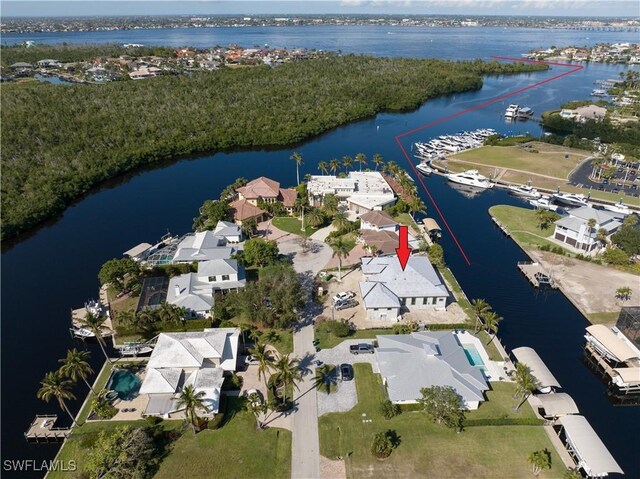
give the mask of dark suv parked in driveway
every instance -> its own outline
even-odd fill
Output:
[[[345,363],[340,365],[340,374],[343,381],[349,381],[353,379],[354,375],[353,367],[349,364]]]

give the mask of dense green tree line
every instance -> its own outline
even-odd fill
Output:
[[[260,67],[200,73],[189,76],[170,76],[140,81],[94,85],[6,84],[1,86],[2,160],[2,240],[12,236],[63,210],[70,201],[102,182],[139,166],[187,154],[244,147],[282,146],[295,143],[348,122],[372,116],[381,111],[400,111],[414,109],[429,98],[481,88],[483,74],[508,74],[541,69],[538,65],[474,62],[452,62],[428,59],[379,58],[359,56],[347,56],[289,63],[277,68]],[[51,57],[61,57],[52,50]]]
[[[0,46],[0,59],[2,67],[6,67],[18,62],[25,62],[35,65],[38,61],[46,59],[54,59],[64,63],[68,63],[93,60],[97,57],[109,57],[116,58],[122,55],[128,55],[137,57],[146,56],[158,56],[168,58],[176,57],[176,48],[159,46],[125,47],[116,44],[82,45],[38,45],[27,48],[23,46]]]

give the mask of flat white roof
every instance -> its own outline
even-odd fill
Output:
[[[148,243],[140,243],[140,244],[123,253],[124,256],[128,256],[132,258],[136,257],[150,249],[152,245]]]
[[[541,402],[542,407],[545,411],[546,416],[557,417],[572,414],[578,414],[579,412],[578,408],[571,396],[565,393],[555,393],[551,394],[542,394],[534,396]]]
[[[587,332],[603,346],[614,356],[621,362],[640,357],[638,353],[613,331],[607,326],[600,324],[596,324],[586,328]]]
[[[559,383],[536,352],[536,351],[528,347],[521,347],[513,349],[513,353],[518,362],[526,364],[535,378],[539,381],[541,387],[561,387]]]
[[[568,415],[559,419],[560,424],[564,427],[567,440],[578,459],[578,465],[584,468],[588,475],[599,477],[603,477],[611,473],[625,474],[622,470],[604,444],[590,425],[585,417],[577,415]]]

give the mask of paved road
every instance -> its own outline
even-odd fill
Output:
[[[307,324],[294,333],[294,356],[300,358],[303,366],[310,367],[304,374],[302,381],[298,383],[299,389],[296,400],[296,410],[293,416],[292,454],[292,462],[291,475],[292,479],[316,479],[320,477],[317,394],[313,381],[314,375],[310,363],[315,353],[315,349],[312,343],[314,336],[313,324]]]

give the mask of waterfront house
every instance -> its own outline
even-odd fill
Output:
[[[399,244],[399,237],[398,233],[387,230],[376,231],[376,230],[361,229],[359,233],[358,240],[363,245],[365,249],[369,249],[372,255],[376,256],[395,255],[397,251],[395,251]],[[413,235],[409,234],[408,237],[410,246],[412,250],[417,250],[419,247],[419,242]]]
[[[244,288],[246,284],[245,273],[244,268],[238,264],[237,260],[233,259],[215,259],[198,263],[198,268],[197,277],[199,282],[209,285],[213,288],[214,292],[218,291],[225,292],[232,289],[238,290],[240,288]]]
[[[230,231],[232,234],[228,237],[224,235],[216,234],[215,231],[203,231],[186,235],[178,244],[172,263],[188,263],[218,259],[229,258],[238,250],[234,247],[227,246],[228,238],[235,239],[237,238],[235,231]],[[223,230],[227,227],[219,222],[215,229]]]
[[[198,411],[199,416],[209,418],[218,412],[219,402],[224,376],[235,371],[237,366],[239,328],[216,328],[195,332],[161,333],[147,365],[145,377],[139,391],[141,395],[148,395],[148,401],[143,414],[147,416],[174,417],[182,411],[177,404],[177,399],[185,386],[193,385],[197,393],[204,392],[203,401],[207,407],[207,411]]]
[[[360,289],[368,319],[374,321],[382,321],[397,320],[402,308],[410,310],[427,309],[444,310],[449,296],[448,290],[426,256],[411,256],[403,271],[396,256],[384,256],[382,257],[363,257],[360,262],[364,280],[360,282]]]
[[[622,218],[620,214],[615,213],[605,210],[596,209],[587,206],[569,210],[568,215],[556,221],[553,238],[574,248],[588,252],[594,251],[601,245],[597,237],[597,233],[602,227],[605,231],[608,238],[622,227]],[[595,219],[595,227],[589,228],[588,224],[591,219]]]
[[[272,204],[278,202],[282,204],[289,214],[291,214],[297,197],[297,190],[293,189],[284,189],[280,187],[280,183],[265,177],[260,177],[249,182],[244,186],[236,190],[240,200],[247,200],[251,205],[258,206],[259,201]]]
[[[51,59],[42,59],[44,60],[39,60],[37,63],[38,67],[43,68],[60,68],[62,65],[60,61],[59,60]]]
[[[574,119],[577,115],[575,111],[576,110],[568,109],[562,109],[560,112],[560,117],[564,119]]]
[[[397,232],[399,224],[385,211],[370,211],[360,216],[361,224],[361,230],[384,231]]]
[[[238,199],[231,202],[230,205],[234,220],[236,224],[241,225],[243,221],[252,219],[259,223],[263,221],[267,218],[267,212],[256,206],[246,199]]]
[[[385,206],[395,203],[396,198],[392,189],[380,172],[358,172],[352,171],[344,179],[331,175],[312,175],[307,184],[310,203],[315,206],[322,206],[324,197],[328,194],[334,194],[340,200],[346,203],[349,209],[359,215],[371,211],[380,211]]]
[[[213,231],[214,236],[223,237],[227,243],[238,243],[243,240],[243,236],[241,228],[236,224],[229,222],[223,221],[219,221]]]
[[[33,69],[33,67],[31,64],[24,62],[17,62],[9,66],[11,69],[18,72],[23,72],[28,71]]]
[[[578,121],[584,123],[587,121],[592,120],[598,122],[602,121],[605,117],[607,112],[606,108],[601,107],[594,105],[590,105],[581,107],[575,109],[576,119]]]
[[[192,317],[209,317],[214,304],[214,288],[212,283],[200,281],[196,273],[188,273],[172,277],[169,282],[167,293],[166,302],[185,309],[187,316]]]
[[[484,399],[484,391],[488,390],[489,386],[480,366],[473,365],[455,334],[449,331],[440,332],[414,332],[408,335],[377,335],[378,346],[375,350],[376,360],[390,399],[393,403],[400,404],[416,403],[421,396],[420,389],[435,386],[451,386],[460,398],[461,406],[469,410],[477,409]]]

